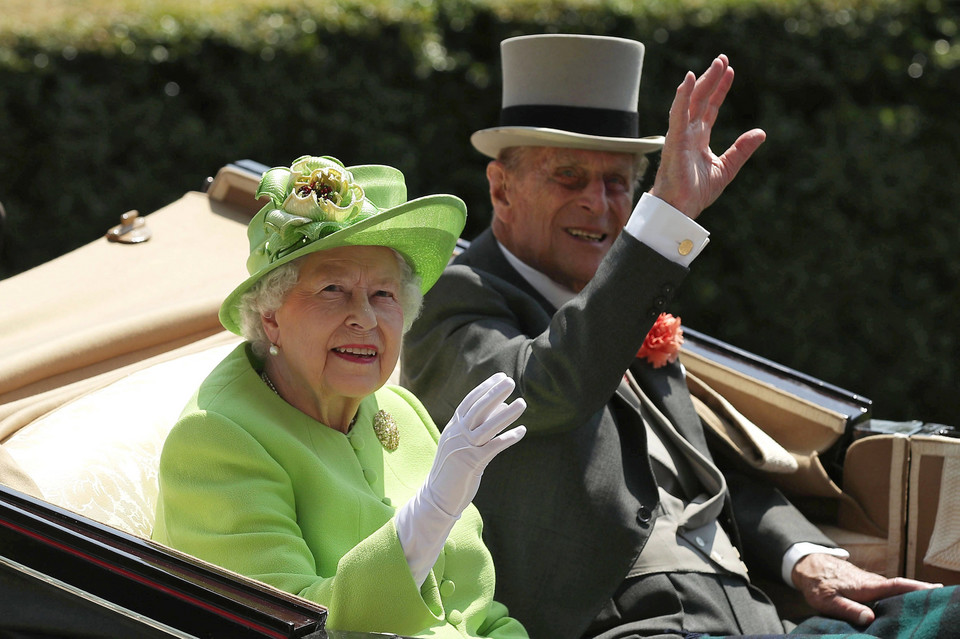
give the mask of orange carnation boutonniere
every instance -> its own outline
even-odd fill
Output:
[[[666,313],[661,313],[650,330],[637,354],[637,358],[646,358],[654,368],[659,368],[676,360],[684,340],[680,318]]]

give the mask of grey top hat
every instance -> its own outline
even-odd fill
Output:
[[[503,148],[514,146],[550,146],[643,154],[661,150],[664,140],[663,136],[638,137],[638,104],[644,45],[637,41],[612,37],[563,34],[545,34],[508,38],[501,43],[503,86],[500,126],[477,131],[470,137],[474,148],[494,159]]]

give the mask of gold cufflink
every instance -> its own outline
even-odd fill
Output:
[[[678,253],[683,256],[688,255],[693,249],[694,244],[691,240],[687,239],[681,242],[678,247]]]

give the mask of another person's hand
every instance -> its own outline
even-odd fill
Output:
[[[753,129],[744,133],[719,158],[710,149],[710,136],[720,108],[733,82],[734,72],[726,56],[721,54],[698,79],[689,70],[678,89],[669,115],[669,126],[661,156],[660,166],[650,193],[669,203],[692,219],[696,219],[703,210],[713,203],[765,139],[766,133],[760,129]]]
[[[881,599],[918,590],[940,587],[940,585],[900,577],[888,578],[866,571],[839,557],[815,552],[800,559],[793,568],[792,579],[794,584],[804,596],[808,604],[822,614],[844,620],[854,625],[865,626],[873,622],[875,617],[873,610],[864,604]]]

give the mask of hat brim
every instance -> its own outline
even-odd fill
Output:
[[[638,138],[607,137],[576,133],[550,128],[509,126],[489,128],[477,131],[471,136],[471,142],[476,149],[488,157],[497,158],[503,148],[521,146],[545,146],[628,153],[639,155],[643,155],[661,150],[664,143],[664,136],[653,136]]]
[[[395,250],[404,257],[421,281],[421,292],[426,293],[440,277],[452,254],[466,221],[466,207],[462,200],[452,195],[430,195],[409,201],[310,243],[298,250],[286,255],[249,277],[229,294],[220,307],[219,318],[224,327],[236,334],[241,335],[239,305],[241,297],[268,272],[299,258],[320,251],[345,246],[384,246]]]

